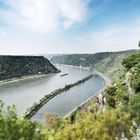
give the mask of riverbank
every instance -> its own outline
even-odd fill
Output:
[[[8,79],[0,81],[0,87],[2,85],[14,83],[26,80],[29,80],[37,78],[42,78],[49,75],[52,75],[52,73],[50,74],[38,74],[34,75],[24,76],[17,78]]]
[[[98,71],[94,70],[93,72],[97,74],[101,77],[106,81],[106,85],[111,85],[112,81],[109,77],[102,73]]]
[[[95,73],[99,75],[101,77],[106,81],[104,88],[99,91],[95,94],[82,103],[77,107],[75,108],[63,117],[66,118],[71,116],[77,112],[80,108],[84,108],[84,110],[87,110],[87,105],[88,107],[89,102],[97,100],[101,102],[106,102],[104,96],[104,91],[106,87],[107,86],[111,85],[112,81],[111,79],[104,74],[98,71],[95,71],[94,69],[93,73]],[[103,100],[105,101],[102,101]]]

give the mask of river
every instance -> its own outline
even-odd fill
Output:
[[[2,100],[5,104],[5,106],[16,105],[18,115],[22,115],[26,111],[27,107],[31,106],[34,102],[38,102],[44,95],[48,94],[52,91],[56,89],[64,87],[66,83],[67,84],[73,83],[87,76],[92,73],[90,71],[78,68],[73,67],[63,66],[57,66],[57,68],[61,70],[61,72],[56,74],[50,74],[43,77],[31,79],[21,81],[3,85],[0,86],[0,100]],[[83,102],[91,96],[103,88],[104,86],[105,81],[101,77],[97,75],[93,75],[93,77],[89,80],[82,84],[78,86],[74,87],[68,91],[62,93],[51,100],[42,107],[32,119],[37,121],[41,119],[47,113],[51,112],[55,112],[59,115],[61,116],[69,112],[74,108]],[[65,74],[63,73],[68,73],[68,75],[61,77],[60,75]]]

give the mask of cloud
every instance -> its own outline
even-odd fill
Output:
[[[3,31],[0,31],[0,36],[7,36],[8,35],[7,32]]]
[[[100,51],[107,51],[105,50],[112,51],[117,51],[122,50],[133,49],[138,47],[138,41],[140,40],[139,35],[140,37],[140,29],[139,31],[140,24],[135,24],[133,25],[118,25],[110,26],[103,28],[98,31],[93,31],[89,34],[84,37],[80,38],[78,38],[78,41],[82,43],[80,44],[85,44],[86,46],[91,47],[96,49],[95,52]]]
[[[2,13],[5,18],[6,21],[11,24],[23,26],[23,27],[28,28],[34,31],[41,32],[50,32],[61,29],[67,29],[71,27],[72,25],[83,22],[86,18],[86,14],[88,10],[88,6],[89,0],[85,1],[86,0],[15,0],[13,1],[9,0],[5,0],[4,3],[8,8],[9,6],[9,10],[3,10],[3,13]]]

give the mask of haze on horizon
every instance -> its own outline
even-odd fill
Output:
[[[81,53],[92,53],[106,51],[117,51],[137,48],[140,35],[140,0],[13,0],[15,1],[7,0],[0,0],[0,55],[7,54],[12,55],[19,54],[17,55],[34,54],[48,54]]]

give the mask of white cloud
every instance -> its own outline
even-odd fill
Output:
[[[4,11],[4,15],[7,21],[8,22],[26,27],[34,31],[41,32],[49,32],[54,31],[61,28],[64,29],[70,28],[73,24],[79,23],[83,21],[86,17],[86,14],[88,6],[88,1],[82,0],[16,0],[12,1],[10,0],[5,0],[5,3],[12,9],[9,11]]]
[[[72,24],[80,22],[83,20],[86,13],[86,3],[82,0],[59,0],[60,8],[63,18],[64,16],[64,20],[63,24],[65,29],[66,27],[66,29],[70,27]]]
[[[110,26],[100,30],[101,31],[94,31],[91,33],[82,38],[81,38],[77,40],[82,44],[92,48],[95,48],[94,52],[101,51],[115,51],[131,49],[136,49],[138,46],[138,42],[140,39],[140,31],[139,29],[140,25],[138,24],[133,24],[135,25],[121,26]]]
[[[0,36],[7,36],[8,35],[7,32],[3,31],[0,31]]]

